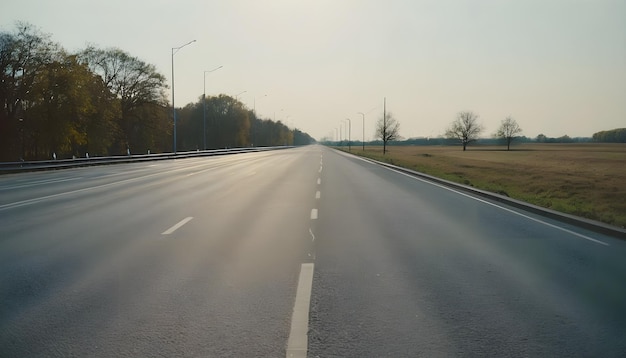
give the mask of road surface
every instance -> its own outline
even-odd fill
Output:
[[[227,156],[105,166],[0,176],[0,357],[157,357],[265,357],[306,356],[310,357],[585,356],[617,357],[626,355],[626,243],[435,185],[320,146],[311,146],[294,149]]]

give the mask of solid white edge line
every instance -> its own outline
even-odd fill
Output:
[[[448,187],[435,183],[428,181],[418,177],[387,167],[383,166],[386,169],[408,177],[417,180],[424,182],[469,198],[514,214],[536,222],[565,232],[583,239],[599,244],[606,246],[610,246],[610,244],[578,233],[550,223],[532,217],[521,213],[490,202],[473,196]]]
[[[291,323],[290,332],[287,345],[286,354],[286,358],[306,358],[308,347],[308,333],[309,315],[314,267],[314,263],[303,263],[301,267]]]
[[[209,165],[210,164],[203,164],[194,166],[175,169],[162,172],[158,172],[141,176],[104,184],[75,190],[48,195],[41,197],[24,200],[0,205],[0,211],[28,205],[40,202],[46,200],[64,196],[93,190],[100,189],[146,179],[154,176],[186,170]],[[210,168],[206,170],[212,169]]]
[[[0,186],[0,191],[3,190],[10,190],[14,189],[30,187],[34,186],[50,184],[54,184],[63,182],[77,180],[82,179],[82,177],[74,177],[72,178],[54,179],[50,179],[41,181],[29,182],[23,184],[19,184],[10,186]]]
[[[589,237],[567,229],[521,213],[490,202],[462,192],[415,176],[383,165],[379,165],[388,170],[431,185],[450,191],[469,198],[500,209],[525,218],[530,220],[550,227],[559,230],[600,245],[610,246],[610,244],[600,240]],[[376,164],[371,161],[355,156],[350,157],[366,162]],[[347,154],[340,153],[347,157]]]
[[[167,230],[162,233],[162,235],[169,235],[171,234],[184,225],[188,222],[194,218],[192,217],[186,217],[186,218],[182,220]]]

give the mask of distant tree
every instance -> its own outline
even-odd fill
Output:
[[[231,147],[299,145],[308,144],[314,141],[309,135],[298,130],[293,130],[279,121],[275,122],[269,119],[258,118],[253,111],[245,107],[243,103],[228,95],[222,94],[206,98],[207,116],[207,145],[209,149]],[[190,104],[179,110],[179,145],[182,150],[194,150],[201,147],[203,140],[203,108],[202,97],[199,97],[199,102]]]
[[[543,134],[539,134],[536,138],[535,141],[538,143],[543,143],[547,142],[548,138]]]
[[[222,94],[216,97],[207,98],[207,113],[213,114],[214,121],[213,126],[208,127],[212,129],[213,138],[216,148],[235,147],[244,147],[250,145],[250,120],[248,116],[251,114],[240,101],[230,96]]]
[[[456,120],[452,122],[446,131],[445,136],[450,139],[455,139],[460,141],[463,147],[463,151],[465,151],[468,144],[478,139],[478,137],[483,130],[483,126],[478,121],[478,116],[470,111],[464,111],[457,114]]]
[[[386,113],[379,119],[376,125],[375,136],[376,139],[380,139],[383,143],[383,154],[387,153],[386,152],[386,147],[388,142],[391,141],[396,140],[400,138],[399,132],[400,124],[395,118],[392,113]]]
[[[306,133],[303,132],[298,129],[294,129],[293,133],[294,137],[293,141],[293,145],[299,146],[300,145],[306,145],[314,143],[316,141]]]
[[[564,135],[554,140],[558,143],[571,143],[575,141],[570,137],[568,135]]]
[[[616,129],[594,133],[592,137],[594,142],[617,143],[626,143],[626,128],[618,128]]]
[[[513,140],[517,138],[522,131],[517,122],[513,118],[509,116],[502,120],[501,124],[495,135],[497,138],[501,138],[505,140],[507,145],[507,151],[510,150],[510,145]]]

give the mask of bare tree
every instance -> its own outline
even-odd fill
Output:
[[[155,66],[147,63],[117,48],[101,49],[91,46],[80,53],[81,60],[95,73],[101,76],[104,83],[121,101],[121,110],[123,116],[145,103],[167,105],[167,99],[164,91],[167,87],[164,76],[158,72]]]
[[[502,120],[500,127],[494,135],[498,138],[502,138],[506,141],[507,145],[507,151],[510,150],[510,145],[513,140],[518,137],[518,136],[522,131],[517,122],[510,116],[509,116]]]
[[[460,140],[463,147],[463,151],[465,151],[468,144],[478,139],[479,134],[483,131],[483,126],[478,121],[478,116],[470,111],[464,111],[457,114],[456,120],[451,123],[445,134],[447,138]]]
[[[378,121],[376,125],[375,137],[383,141],[383,154],[387,153],[386,152],[386,146],[389,141],[395,140],[400,138],[399,133],[399,123],[394,117],[391,113],[385,113]]]

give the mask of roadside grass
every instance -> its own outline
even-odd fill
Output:
[[[578,144],[524,144],[513,146],[510,152],[501,147],[489,146],[471,146],[464,153],[459,146],[391,146],[383,156],[382,147],[368,146],[364,151],[359,147],[352,147],[352,153],[414,170],[455,182],[461,183],[562,212],[588,218],[621,227],[626,227],[626,144],[609,144],[582,143]],[[348,150],[344,147],[339,149]]]

